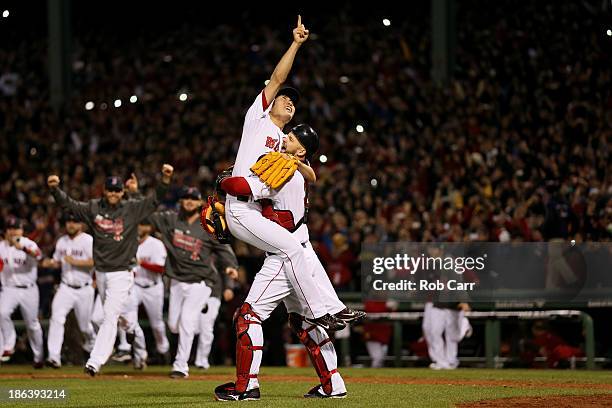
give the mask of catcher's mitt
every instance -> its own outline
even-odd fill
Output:
[[[288,179],[292,177],[298,167],[298,160],[291,156],[284,155],[278,152],[271,152],[260,158],[251,168],[252,171],[259,176],[259,177],[265,184],[274,189],[281,187]]]
[[[224,215],[225,213],[224,205],[216,200],[213,196],[209,196],[206,204],[203,208],[200,215],[200,222],[205,231],[207,232],[220,243],[225,244],[230,243],[230,235]]]

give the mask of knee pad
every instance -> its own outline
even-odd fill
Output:
[[[233,319],[234,327],[237,337],[238,338],[245,334],[248,330],[250,324],[257,324],[261,325],[261,320],[257,314],[253,311],[251,305],[247,303],[243,303],[240,308],[235,311]]]

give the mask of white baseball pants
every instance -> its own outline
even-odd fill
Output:
[[[14,351],[16,340],[16,334],[11,315],[18,306],[25,321],[29,344],[33,352],[34,362],[42,362],[44,357],[43,332],[38,318],[39,300],[39,287],[35,284],[27,288],[20,288],[8,286],[2,288],[2,293],[0,297],[0,324],[4,340],[4,350],[10,351]]]
[[[448,369],[456,368],[459,364],[458,358],[458,345],[462,338],[461,323],[464,316],[464,311],[444,308],[437,308],[429,301],[425,306],[423,321],[422,326],[424,336],[427,342],[429,357],[438,367]]]
[[[87,364],[99,371],[100,367],[106,362],[112,353],[116,338],[119,316],[124,312],[126,305],[130,298],[130,290],[133,284],[134,278],[132,271],[126,271],[106,272],[100,272],[96,271],[96,282],[98,291],[102,300],[104,316],[103,321],[98,331],[94,346]]]
[[[210,367],[208,358],[210,354],[211,349],[214,338],[214,327],[216,319],[218,315],[221,304],[221,299],[214,297],[209,297],[205,313],[200,313],[199,324],[199,335],[195,365],[199,367],[208,368]]]
[[[68,313],[74,308],[76,319],[80,330],[83,336],[83,349],[88,352],[91,352],[95,341],[95,334],[91,320],[91,316],[94,298],[94,288],[90,285],[84,286],[79,289],[72,288],[61,282],[52,302],[52,313],[50,321],[47,341],[48,353],[48,359],[61,363],[61,352],[64,336],[64,327]]]
[[[179,338],[177,352],[173,366],[173,371],[177,371],[188,374],[188,360],[190,355],[194,337],[198,329],[200,315],[202,310],[208,301],[212,290],[202,281],[198,283],[189,283],[171,279],[168,318],[168,326],[171,332],[179,334]]]
[[[226,211],[225,216],[229,230],[235,237],[268,253],[277,254],[282,257],[285,274],[295,291],[296,298],[304,307],[304,316],[317,318],[326,314],[325,306],[321,299],[320,289],[313,278],[305,258],[304,249],[299,241],[287,230],[274,222],[267,219],[261,215],[261,206],[256,203],[250,203],[228,200],[226,204]]]

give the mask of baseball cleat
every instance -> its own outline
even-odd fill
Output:
[[[336,317],[329,314],[326,314],[318,318],[304,318],[305,321],[309,323],[314,324],[322,328],[327,331],[331,332],[340,330],[346,328],[346,323]]]
[[[140,360],[134,362],[134,369],[137,370],[144,370],[147,368],[147,364],[146,361],[142,360]]]
[[[11,358],[14,353],[14,350],[4,350],[0,359],[1,362],[6,362],[10,361]]]
[[[352,324],[360,322],[367,316],[366,312],[357,310],[354,310],[347,307],[343,310],[335,314],[334,316],[348,324]]]
[[[84,373],[88,374],[89,376],[94,377],[98,374],[98,371],[92,366],[88,364],[86,364],[84,368]]]
[[[170,378],[175,379],[184,379],[188,377],[188,374],[180,371],[175,371],[172,371],[169,375]]]
[[[56,361],[51,359],[47,359],[45,363],[47,366],[48,367],[52,368],[57,369],[61,368],[61,364],[60,363]]]
[[[329,398],[334,398],[339,399],[346,398],[347,394],[347,392],[343,392],[335,394],[326,394],[323,390],[321,385],[319,384],[311,389],[308,393],[304,394],[305,399],[306,398],[322,398],[320,399]]]
[[[33,364],[33,368],[36,369],[42,369],[44,366],[45,365],[43,361],[38,361],[40,362],[34,362]]]
[[[132,358],[131,352],[122,350],[118,350],[111,358],[112,360],[118,362],[128,362],[133,359]]]
[[[241,393],[236,391],[235,387],[235,383],[231,382],[216,387],[214,391],[216,400],[221,401],[249,401],[260,400],[260,392],[259,388],[252,389]]]

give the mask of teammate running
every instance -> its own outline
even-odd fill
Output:
[[[24,221],[12,216],[6,220],[4,240],[0,241],[0,258],[3,265],[0,279],[2,284],[2,293],[0,297],[0,322],[4,347],[4,355],[10,356],[14,353],[16,334],[11,315],[18,306],[25,322],[29,343],[34,355],[33,367],[38,369],[44,366],[43,332],[38,318],[39,300],[39,289],[37,283],[37,263],[42,258],[42,254],[37,244],[33,241],[24,236]]]
[[[41,264],[45,268],[61,269],[61,282],[54,296],[52,303],[47,343],[48,351],[47,366],[57,369],[61,367],[61,352],[64,336],[64,327],[68,313],[74,309],[76,319],[83,337],[83,349],[90,354],[95,340],[95,334],[91,319],[94,297],[94,289],[92,285],[93,262],[93,237],[82,231],[83,227],[74,214],[67,212],[63,218],[65,225],[66,234],[61,236],[57,242],[52,259],[44,259]]]
[[[162,181],[158,186],[155,195],[142,199],[122,200],[124,193],[124,184],[120,178],[115,176],[106,178],[103,198],[80,202],[74,200],[59,188],[60,178],[56,175],[50,175],[47,182],[56,201],[60,206],[71,211],[82,221],[87,224],[93,235],[93,252],[97,288],[102,298],[104,314],[104,320],[98,332],[90,357],[85,366],[84,371],[91,376],[95,376],[111,355],[116,337],[118,320],[125,307],[134,279],[132,271],[137,250],[137,225],[157,208],[159,199],[166,194],[173,172],[173,167],[165,163],[162,168]],[[129,333],[134,333],[138,323],[125,321],[121,322]],[[135,344],[139,348],[145,345]]]
[[[218,273],[212,265],[212,256],[216,256],[226,276],[230,274],[237,274],[238,263],[230,245],[220,244],[213,240],[199,225],[199,218],[202,201],[201,193],[194,187],[185,187],[181,195],[179,212],[173,211],[163,211],[152,214],[149,219],[156,230],[160,233],[168,254],[165,272],[170,279],[170,293],[168,313],[168,326],[171,332],[179,334],[179,342],[170,377],[176,379],[188,378],[189,374],[188,362],[191,352],[194,337],[198,330],[200,314],[206,305],[214,287],[220,278]],[[137,182],[131,189],[131,193],[135,194],[137,190]]]

